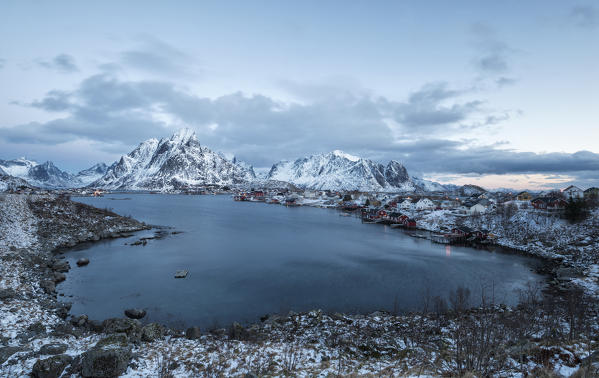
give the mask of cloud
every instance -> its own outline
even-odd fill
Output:
[[[470,28],[475,40],[475,46],[478,56],[474,58],[474,64],[477,69],[483,73],[493,75],[507,73],[510,69],[509,59],[515,50],[499,39],[493,29],[486,25],[482,24],[475,24]]]
[[[514,84],[518,81],[516,79],[507,77],[499,77],[499,78],[495,80],[496,85],[501,88],[502,87],[509,86]]]
[[[284,102],[260,94],[248,95],[238,92],[215,98],[201,97],[169,83],[158,81],[125,81],[110,73],[102,73],[87,78],[73,91],[54,90],[28,105],[61,115],[50,122],[26,124],[0,128],[0,139],[12,145],[21,144],[45,146],[84,140],[108,154],[126,153],[139,142],[149,138],[167,136],[180,127],[190,127],[196,130],[202,144],[219,151],[230,153],[259,167],[266,167],[281,159],[292,159],[310,154],[339,149],[381,161],[401,160],[412,173],[465,174],[562,173],[599,172],[599,155],[586,151],[570,154],[521,152],[508,149],[505,143],[479,146],[471,140],[450,140],[443,136],[450,130],[467,130],[501,123],[511,115],[505,112],[490,112],[481,106],[484,100],[462,100],[463,96],[473,94],[468,90],[453,89],[446,83],[429,83],[410,94],[404,102],[371,95],[367,92],[333,91],[331,96],[314,98],[304,103]]]
[[[591,28],[599,26],[599,8],[589,5],[579,5],[575,6],[571,9],[570,16],[571,19],[574,24],[580,27],[587,28]]]
[[[193,76],[199,74],[199,70],[195,61],[192,57],[162,40],[147,36],[139,37],[141,43],[138,47],[124,51],[120,55],[120,64],[150,73],[165,75],[188,76]]]
[[[108,72],[86,78],[73,92],[52,90],[44,98],[31,102],[31,106],[51,112],[67,113],[67,117],[40,124],[32,124],[0,129],[0,136],[15,143],[22,143],[28,140],[38,143],[54,143],[58,140],[81,138],[107,142],[114,141],[130,144],[139,142],[143,138],[166,134],[179,127],[193,127],[209,145],[257,159],[263,164],[272,163],[272,145],[277,150],[275,156],[286,157],[341,147],[355,149],[373,148],[407,135],[418,135],[466,121],[470,115],[478,111],[478,101],[454,103],[463,92],[451,89],[444,83],[429,84],[412,93],[405,103],[370,96],[366,93],[346,93],[342,96],[332,96],[319,98],[308,103],[284,103],[263,95],[248,95],[238,92],[212,99],[196,96],[169,83],[157,81],[123,81]],[[389,127],[388,119],[393,119],[393,128]]]
[[[401,103],[391,104],[395,121],[404,126],[403,127],[405,133],[414,133],[429,132],[433,129],[444,128],[448,125],[456,125],[460,122],[464,121],[472,114],[478,111],[482,101],[473,101],[462,103],[444,104],[446,101],[458,98],[463,92],[449,89],[447,83],[436,83],[426,85],[417,91],[413,92],[409,97],[407,102]]]
[[[71,56],[67,54],[60,54],[49,61],[39,61],[38,63],[39,65],[48,69],[55,70],[64,73],[70,73],[77,72],[79,69],[75,63],[75,59]]]
[[[475,174],[479,175],[492,174],[554,173],[594,172],[596,177],[599,172],[599,154],[587,151],[581,151],[574,153],[564,153],[560,152],[544,153],[522,152],[504,148],[499,148],[495,145],[473,146],[467,141],[457,141],[438,139],[424,139],[416,141],[397,143],[395,148],[386,152],[387,156],[395,155],[400,157],[407,165],[416,171],[433,173]]]
[[[6,60],[1,58],[0,59],[0,69],[1,69],[5,66],[6,62]]]

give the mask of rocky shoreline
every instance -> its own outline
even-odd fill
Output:
[[[521,306],[514,308],[489,304],[468,310],[466,294],[455,295],[463,299],[444,304],[437,298],[423,298],[423,303],[429,303],[421,313],[399,315],[381,312],[364,315],[325,314],[317,310],[305,313],[265,316],[261,322],[247,327],[235,322],[230,327],[205,330],[193,327],[185,331],[166,328],[156,323],[144,324],[132,318],[93,320],[84,315],[68,318],[69,305],[57,301],[55,285],[64,279],[64,273],[71,267],[55,251],[85,242],[124,236],[151,227],[132,219],[55,196],[2,195],[0,199],[0,224],[4,232],[0,238],[0,375],[46,377],[71,376],[231,376],[296,375],[300,376],[357,375],[461,375],[468,372],[478,376],[549,372],[566,376],[577,371],[585,373],[599,370],[599,332],[597,303],[577,292],[554,298],[554,306],[550,308],[548,302],[533,300],[531,292]],[[544,320],[551,316],[568,324],[557,329],[546,328]],[[471,350],[482,357],[474,364],[470,354],[458,346],[471,341]],[[478,337],[482,334],[498,345],[492,348]]]

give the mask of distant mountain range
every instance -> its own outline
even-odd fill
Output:
[[[405,167],[397,161],[390,161],[387,166],[337,150],[326,154],[313,155],[305,158],[300,158],[294,161],[284,161],[274,164],[267,176],[267,180],[275,180],[288,182],[302,188],[320,190],[371,191],[414,191],[416,186],[409,176]]]
[[[0,160],[0,169],[7,175],[23,180],[32,186],[51,189],[83,187],[100,178],[105,174],[107,168],[105,164],[101,163],[73,175],[59,169],[50,160],[42,164],[23,158],[12,160]]]
[[[407,169],[400,163],[393,160],[384,165],[370,160],[348,154],[338,150],[328,153],[299,158],[293,161],[282,161],[273,165],[269,172],[257,178],[252,166],[234,158],[230,159],[201,145],[193,131],[183,128],[168,139],[148,139],[110,166],[100,163],[73,175],[61,170],[49,161],[42,164],[23,158],[12,160],[0,160],[0,176],[18,178],[32,186],[55,189],[87,187],[124,190],[151,190],[164,191],[193,188],[207,185],[232,186],[256,186],[271,187],[287,183],[299,188],[318,190],[367,191],[386,192],[423,192],[457,190],[456,185],[443,185],[409,175]]]

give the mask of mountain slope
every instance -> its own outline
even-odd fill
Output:
[[[57,168],[52,162],[49,161],[35,166],[30,169],[27,175],[24,179],[29,183],[35,186],[50,188],[69,188],[78,186],[79,182],[74,176]]]
[[[24,179],[28,176],[29,170],[33,167],[37,166],[38,164],[37,162],[29,160],[23,157],[17,159],[11,160],[0,160],[0,168],[8,175]]]
[[[25,180],[9,175],[0,167],[0,192],[11,190],[16,190],[22,188],[29,188],[31,187]]]
[[[166,140],[151,139],[141,143],[138,147],[108,168],[106,174],[89,185],[93,187],[109,189],[144,190],[167,190],[188,188],[204,185],[231,185],[245,183],[254,179],[255,175],[252,169],[240,166],[228,160],[222,155],[201,146],[194,132],[184,128]]]
[[[347,154],[338,150],[325,154],[320,154],[298,159],[294,161],[284,161],[274,164],[267,176],[267,179],[289,182],[301,188],[320,190],[395,191],[411,191],[416,189],[405,168],[401,163],[394,161],[389,162],[386,166],[369,160]]]
[[[81,186],[79,180],[74,176],[57,168],[52,162],[48,161],[42,164],[22,158],[11,160],[0,160],[0,167],[7,175],[24,180],[30,185],[45,188],[55,189],[58,188],[69,188]]]
[[[77,173],[76,178],[81,184],[81,186],[85,186],[99,179],[106,174],[108,170],[108,166],[103,163],[99,163],[89,168],[84,170]]]

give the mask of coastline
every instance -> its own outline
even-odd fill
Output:
[[[57,249],[91,241],[122,236],[131,232],[148,229],[148,225],[102,210],[53,196],[31,196],[8,195],[11,207],[31,208],[30,203],[38,202],[28,214],[22,234],[15,232],[12,241],[3,240],[0,248],[3,263],[10,261],[11,276],[4,267],[2,273],[2,334],[9,336],[2,339],[0,374],[21,376],[42,368],[40,361],[61,362],[67,376],[83,374],[94,356],[108,356],[121,363],[119,372],[131,376],[145,376],[159,371],[177,375],[216,375],[275,374],[320,375],[356,372],[360,374],[449,374],[453,369],[446,362],[427,366],[424,361],[438,359],[443,353],[446,338],[453,338],[452,327],[458,325],[463,316],[481,319],[490,314],[497,317],[518,312],[503,306],[493,306],[474,309],[465,309],[447,316],[438,313],[397,315],[381,312],[363,315],[325,314],[317,310],[308,313],[266,316],[261,323],[244,327],[236,322],[227,328],[183,332],[152,323],[144,325],[132,319],[108,319],[101,322],[78,316],[67,321],[68,307],[61,304],[48,281],[62,278],[59,274],[66,268],[54,254]],[[43,347],[52,343],[66,345],[66,350],[56,355],[43,354]],[[441,333],[429,339],[420,334],[416,325]],[[420,336],[427,348],[412,346]],[[44,216],[51,226],[39,219],[31,219],[36,213]],[[72,220],[86,218],[87,222],[73,224]],[[511,362],[502,369],[516,369]],[[33,241],[32,232],[37,233],[38,241]],[[587,353],[583,350],[578,353],[584,357]],[[582,360],[573,366],[581,367]],[[7,205],[5,196],[1,204]]]

